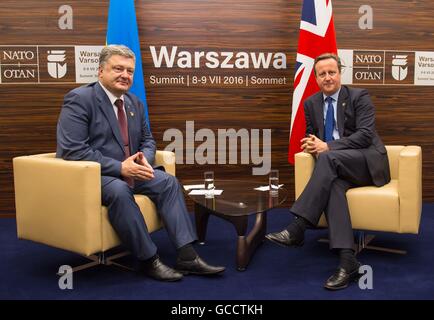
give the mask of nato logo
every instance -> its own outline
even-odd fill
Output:
[[[66,75],[67,69],[67,62],[63,63],[66,59],[65,50],[50,50],[52,51],[48,51],[48,55],[47,57],[48,63],[47,63],[49,75],[53,78],[59,79],[62,78]]]
[[[395,80],[400,81],[404,80],[407,76],[408,73],[407,60],[408,55],[394,55],[392,61],[392,75]]]

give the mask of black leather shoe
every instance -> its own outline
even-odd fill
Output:
[[[182,279],[183,275],[175,270],[167,266],[157,257],[151,262],[145,262],[143,265],[143,270],[146,275],[156,280],[163,281],[177,281]]]
[[[213,275],[222,273],[225,269],[225,267],[208,265],[207,263],[198,256],[195,259],[190,261],[186,260],[182,260],[178,258],[175,266],[176,270],[180,272],[185,275],[189,274],[204,275]]]
[[[357,267],[350,272],[348,272],[343,268],[338,268],[332,276],[328,278],[324,286],[326,289],[331,290],[338,290],[346,288],[349,284],[349,283],[353,281],[357,281],[360,278],[361,274],[359,274],[359,267],[362,265],[359,263]]]
[[[270,233],[265,236],[266,238],[267,239],[279,245],[287,247],[298,247],[303,245],[304,243],[304,239],[301,239],[301,240],[293,238],[287,229],[285,229],[279,232],[271,233]]]

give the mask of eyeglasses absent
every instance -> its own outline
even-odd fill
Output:
[[[326,77],[327,75],[327,74],[331,77],[337,76],[335,75],[339,72],[335,71],[330,71],[328,72],[320,72],[322,73],[318,74],[318,77],[322,79]]]
[[[119,73],[119,74],[124,72],[126,70],[128,74],[129,75],[133,75],[134,73],[134,69],[132,68],[125,68],[121,66],[117,65],[113,66],[112,67],[112,68],[115,73]]]

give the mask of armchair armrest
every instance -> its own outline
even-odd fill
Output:
[[[310,154],[305,152],[300,152],[295,155],[295,198],[297,199],[303,191],[311,176],[315,165],[315,161],[314,157]]]
[[[85,161],[67,161],[55,158],[55,153],[47,154],[17,157],[13,159],[17,227],[18,237],[83,254],[89,254],[101,250],[101,192],[100,163]]]
[[[400,201],[400,231],[404,233],[418,233],[421,215],[422,199],[422,154],[421,147],[417,146],[406,146],[401,150],[399,157],[398,180],[398,189]]]
[[[163,166],[168,174],[175,176],[176,171],[175,170],[175,153],[174,153],[170,151],[165,151],[157,150],[156,152],[155,161],[155,165],[159,166]]]

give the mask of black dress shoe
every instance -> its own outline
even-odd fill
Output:
[[[198,256],[193,260],[182,260],[178,258],[175,266],[176,270],[180,272],[185,275],[189,274],[204,275],[212,275],[222,273],[225,269],[225,267],[208,265],[207,263]]]
[[[182,279],[183,275],[175,270],[167,266],[157,257],[151,262],[145,262],[142,269],[146,275],[156,280],[163,281],[177,281]]]
[[[362,265],[359,263],[357,267],[350,272],[348,272],[343,268],[338,268],[332,276],[328,278],[324,286],[326,289],[333,290],[338,290],[346,288],[349,284],[349,283],[353,281],[357,281],[360,278],[361,274],[359,274],[359,267]]]
[[[279,245],[287,247],[295,247],[302,246],[304,243],[304,239],[297,239],[293,238],[287,229],[285,229],[279,232],[271,233],[270,233],[265,236],[266,238],[267,239]]]

